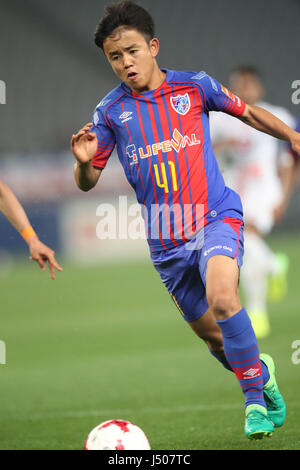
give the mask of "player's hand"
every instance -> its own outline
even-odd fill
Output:
[[[97,150],[97,137],[95,132],[90,132],[90,128],[92,127],[93,123],[87,123],[83,128],[79,130],[77,134],[73,134],[71,140],[71,149],[76,159],[80,163],[88,163],[92,159],[95,154]]]
[[[51,277],[54,281],[55,277],[55,269],[61,271],[64,269],[59,265],[54,256],[55,252],[43,243],[36,237],[31,237],[28,241],[30,252],[30,260],[34,260],[38,263],[42,270],[46,270],[46,263],[48,262]]]

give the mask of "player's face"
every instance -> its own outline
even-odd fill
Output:
[[[259,79],[255,75],[249,74],[234,74],[231,78],[230,82],[230,86],[231,90],[244,101],[249,104],[252,105],[258,102],[262,99],[264,92],[263,88]]]
[[[148,43],[143,35],[134,29],[129,29],[122,27],[116,29],[113,34],[104,41],[103,46],[104,52],[116,75],[134,91],[138,93],[156,88],[159,85],[156,83],[157,77],[156,78],[158,68],[155,58],[158,54],[159,46],[159,41],[155,38]]]

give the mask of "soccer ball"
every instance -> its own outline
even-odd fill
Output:
[[[84,449],[87,450],[150,450],[151,448],[148,439],[142,430],[134,424],[128,421],[118,419],[116,420],[111,420],[103,422],[91,430],[86,440]]]

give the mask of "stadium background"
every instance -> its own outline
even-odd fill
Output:
[[[77,282],[85,282],[85,292],[90,292],[91,287],[107,290],[104,305],[109,310],[115,294],[106,283],[114,282],[115,276],[122,282],[131,269],[132,284],[140,289],[135,302],[124,288],[122,303],[116,308],[120,315],[143,306],[143,289],[147,286],[138,277],[143,276],[151,284],[156,310],[162,304],[168,318],[173,319],[174,311],[159,283],[147,260],[148,250],[144,240],[100,240],[96,237],[97,207],[101,202],[109,202],[118,207],[118,194],[127,195],[133,203],[134,196],[124,178],[116,156],[111,158],[99,185],[89,193],[83,193],[76,188],[73,177],[74,160],[69,150],[70,135],[91,119],[93,108],[118,82],[112,73],[101,51],[93,44],[93,33],[107,1],[98,0],[26,0],[10,0],[1,4],[0,53],[0,79],[6,83],[6,104],[0,104],[1,137],[0,142],[0,178],[11,187],[20,199],[41,239],[56,250],[59,261],[71,267],[58,277],[56,287],[50,286],[32,266],[20,264],[19,259],[28,256],[26,245],[4,217],[0,214],[0,271],[4,296],[3,313],[7,314],[0,337],[6,340],[8,361],[6,368],[5,397],[2,406],[6,407],[7,420],[19,413],[21,397],[11,391],[18,382],[9,361],[18,366],[23,344],[27,352],[25,368],[35,363],[34,345],[38,336],[47,343],[44,330],[29,328],[36,323],[34,298],[38,290],[38,307],[47,325],[47,314],[51,315],[53,329],[56,318],[61,323],[60,314],[66,312],[66,319],[77,321],[69,314],[78,308],[78,315],[87,308],[85,302],[69,306]],[[231,68],[240,64],[252,64],[261,71],[266,89],[266,101],[288,108],[296,116],[300,115],[300,106],[292,103],[292,82],[300,77],[299,62],[300,52],[299,31],[300,0],[245,1],[163,0],[140,0],[141,4],[146,7],[155,18],[157,35],[162,43],[158,63],[166,68],[205,70],[226,85]],[[275,230],[271,242],[278,248],[287,249],[296,262],[300,246],[300,188],[299,184],[284,220]],[[294,263],[293,269],[291,310],[296,314],[299,304],[299,294],[296,287],[297,267]],[[10,441],[2,437],[3,449],[20,445],[14,435],[18,425],[13,421]],[[50,362],[65,352],[60,342],[56,357],[49,344],[48,359],[52,373]],[[286,355],[296,334],[288,332],[284,346]],[[24,379],[30,397],[32,390],[25,373]],[[82,272],[74,263],[79,261],[87,266]],[[105,263],[107,276],[101,276],[101,263]],[[69,385],[61,383],[58,388],[63,394]],[[59,308],[49,296],[56,297],[59,291]],[[170,366],[169,379],[175,378],[175,369]],[[46,439],[34,445],[41,448],[47,446]],[[16,336],[21,340],[15,350],[12,345]],[[178,320],[179,338],[184,343],[185,329],[182,337]],[[81,426],[93,427],[93,420],[87,421]],[[22,317],[24,301],[28,320]],[[38,417],[32,427],[38,433]],[[16,334],[15,323],[24,328]],[[93,312],[96,308],[92,301],[87,302]],[[28,405],[23,413],[25,420],[30,409]],[[57,447],[53,432],[52,447]],[[187,345],[192,340],[186,332]],[[25,340],[21,334],[28,334],[32,334]],[[85,400],[78,397],[78,406]],[[281,328],[280,321],[277,325],[278,335]],[[129,258],[138,264],[128,264]],[[14,405],[8,398],[14,395]],[[29,439],[27,448],[34,444]],[[69,296],[67,305],[62,301]],[[278,319],[281,306],[276,310]],[[94,317],[86,320],[93,324]],[[160,321],[154,314],[153,321]]]

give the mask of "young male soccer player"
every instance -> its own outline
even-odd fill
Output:
[[[256,338],[246,311],[241,305],[238,293],[238,283],[243,251],[243,223],[242,208],[239,196],[225,185],[214,156],[209,136],[209,111],[218,110],[235,116],[259,130],[288,141],[296,152],[300,152],[300,135],[265,110],[254,106],[249,106],[205,73],[187,72],[160,69],[156,60],[160,43],[154,36],[154,25],[151,16],[141,7],[128,0],[108,7],[95,32],[95,43],[102,49],[112,68],[122,83],[101,101],[94,112],[93,122],[86,125],[71,138],[71,148],[77,161],[75,165],[75,181],[84,192],[95,186],[115,146],[126,176],[136,193],[142,207],[152,260],[179,311],[198,336],[206,342],[212,354],[227,368],[235,373],[245,397],[245,435],[250,438],[260,438],[271,435],[275,426],[281,426],[285,418],[285,405],[276,384],[273,361],[268,355],[260,356]]]
[[[62,269],[55,259],[53,250],[40,241],[37,235],[32,227],[22,206],[12,191],[4,183],[0,181],[0,209],[6,217],[21,235],[29,246],[30,255],[30,259],[34,260],[38,263],[42,270],[46,270],[45,263],[48,261],[49,268],[52,279],[55,279],[55,269],[62,271]]]

